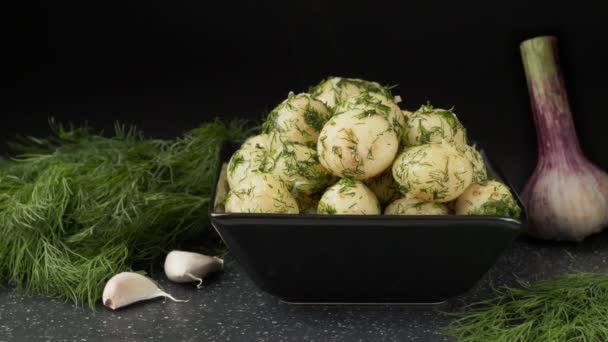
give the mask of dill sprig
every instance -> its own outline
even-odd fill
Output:
[[[85,127],[64,127],[51,122],[54,134],[48,139],[27,138],[12,146],[19,155],[0,164],[0,276],[1,282],[13,284],[27,293],[60,297],[78,304],[87,304],[92,307],[100,297],[105,281],[118,272],[135,269],[147,270],[169,249],[177,246],[186,234],[195,234],[202,242],[197,246],[204,250],[217,252],[221,242],[208,226],[206,213],[217,163],[219,146],[226,140],[241,138],[246,135],[244,122],[237,121],[227,126],[217,120],[202,125],[174,141],[144,139],[142,132],[119,124],[113,137],[105,137]]]
[[[602,273],[575,272],[532,283],[520,280],[518,288],[505,287],[498,290],[495,298],[470,305],[463,310],[453,314],[456,318],[445,332],[460,341],[472,342],[481,341],[513,342],[522,341],[608,341],[608,326],[605,321],[608,316],[608,274]]]

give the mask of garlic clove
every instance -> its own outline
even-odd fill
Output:
[[[188,300],[179,300],[167,293],[159,289],[157,285],[149,279],[141,274],[130,272],[123,272],[114,276],[107,282],[103,292],[102,300],[104,305],[110,309],[115,310],[134,303],[140,301],[146,300],[158,297],[165,297],[177,302],[185,302]]]
[[[215,256],[209,256],[198,253],[180,251],[172,251],[167,256],[164,265],[165,274],[169,280],[176,282],[183,283],[195,281],[200,282],[196,287],[201,287],[203,283],[203,278],[212,273],[223,270],[224,266],[224,260]]]

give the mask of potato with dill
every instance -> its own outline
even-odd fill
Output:
[[[392,202],[385,208],[384,213],[386,215],[448,215],[450,211],[446,205],[442,203],[437,203],[425,201],[412,196],[406,196],[406,197],[398,199]]]
[[[379,201],[382,206],[384,206],[394,200],[398,199],[401,195],[399,191],[399,186],[393,177],[391,168],[389,168],[381,174],[375,177],[365,180],[364,183],[375,194]]]
[[[377,215],[381,214],[381,207],[374,193],[361,182],[346,178],[343,178],[334,185],[327,189],[321,198],[318,205],[317,214],[339,214],[362,215]]]
[[[487,170],[483,159],[481,155],[475,146],[465,145],[461,150],[466,158],[471,162],[473,171],[473,177],[472,182],[480,182],[487,179]]]
[[[297,202],[291,194],[286,184],[276,176],[269,174],[251,174],[241,182],[237,187],[232,189],[228,194],[225,201],[225,211],[228,213],[281,213],[298,214],[299,210]]]
[[[409,120],[413,114],[414,113],[410,111],[405,109],[403,109],[401,110],[402,114],[406,120]]]
[[[260,149],[270,151],[280,147],[284,144],[284,139],[277,133],[264,133],[247,138],[240,148],[241,150],[254,149]]]
[[[336,176],[352,178],[359,180],[369,179],[378,175],[391,166],[397,152],[399,144],[397,135],[386,118],[374,108],[367,109],[353,109],[339,114],[331,118],[322,129],[317,146],[318,154],[322,165]]]
[[[311,194],[323,191],[333,177],[331,173],[320,164],[316,150],[304,145],[295,143],[290,143],[282,146],[271,153],[265,166],[264,171],[275,175],[284,181],[295,196],[302,194]]]
[[[459,120],[454,112],[450,109],[432,108],[434,107],[428,104],[422,106],[410,116],[406,126],[406,131],[403,137],[403,142],[405,146],[415,146],[432,143],[439,143],[446,142],[460,148],[465,148],[467,141],[466,130]]]
[[[267,163],[268,155],[268,151],[258,148],[246,147],[238,150],[232,155],[228,164],[227,177],[228,183],[231,189],[235,188],[250,175],[263,172],[264,165]]]
[[[516,218],[519,217],[521,211],[515,199],[511,193],[508,187],[500,182],[493,180],[487,180],[470,185],[462,195],[458,197],[455,206],[455,213],[458,215],[486,215],[512,217]]]
[[[335,115],[355,109],[361,109],[366,110],[372,108],[378,113],[386,118],[400,140],[405,132],[406,119],[398,105],[390,98],[380,93],[365,91],[337,104],[334,110]]]
[[[268,133],[277,132],[284,140],[308,144],[316,144],[321,129],[330,116],[330,111],[322,102],[312,98],[310,94],[304,93],[295,95],[292,91],[285,100],[270,112],[263,126],[264,133]]]
[[[399,183],[401,192],[406,195],[411,194],[420,199],[433,202],[448,202],[460,196],[471,183],[473,174],[472,165],[462,153],[449,144],[426,144],[405,149],[394,162],[392,170],[395,180]]]
[[[392,99],[391,91],[388,88],[383,86],[378,83],[355,78],[329,77],[321,82],[310,90],[312,96],[325,104],[330,108],[334,108],[339,103],[346,100],[351,97],[364,92],[378,93]]]

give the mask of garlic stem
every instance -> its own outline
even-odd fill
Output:
[[[577,158],[583,155],[580,147],[572,117],[565,84],[559,62],[556,37],[550,36],[542,36],[524,41],[520,46],[526,76],[528,84],[529,93],[534,120],[537,130],[538,153],[541,160],[545,161],[549,156],[571,158]]]

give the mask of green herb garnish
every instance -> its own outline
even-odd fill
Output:
[[[531,283],[519,280],[519,288],[504,287],[498,290],[495,298],[479,302],[465,307],[463,311],[451,314],[457,318],[445,329],[445,333],[463,342],[484,342],[489,341],[502,342],[525,341],[608,341],[608,326],[605,321],[608,316],[608,273],[597,273],[577,272]]]
[[[489,200],[481,205],[480,207],[475,210],[469,212],[468,215],[480,215],[501,216],[518,218],[520,216],[521,210],[517,204],[513,200],[509,195],[504,195],[501,199],[493,200]]]
[[[313,109],[309,104],[306,109],[304,113],[304,119],[307,125],[311,127],[315,130],[319,132],[321,131],[324,125],[327,120],[326,115],[324,115]]]
[[[48,139],[28,139],[12,146],[22,155],[0,165],[0,281],[21,287],[28,293],[49,295],[92,306],[100,299],[104,284],[113,275],[121,271],[147,269],[170,249],[175,247],[191,232],[201,241],[201,249],[217,254],[222,247],[219,237],[208,227],[206,214],[218,161],[218,150],[225,140],[243,138],[248,135],[242,122],[236,122],[228,126],[216,121],[204,124],[174,141],[144,139],[139,131],[117,125],[115,136],[108,138],[94,133],[88,128],[64,128],[53,123],[55,135]]]
[[[320,201],[318,204],[317,214],[324,214],[335,215],[337,212],[337,210],[332,206],[323,201]]]

